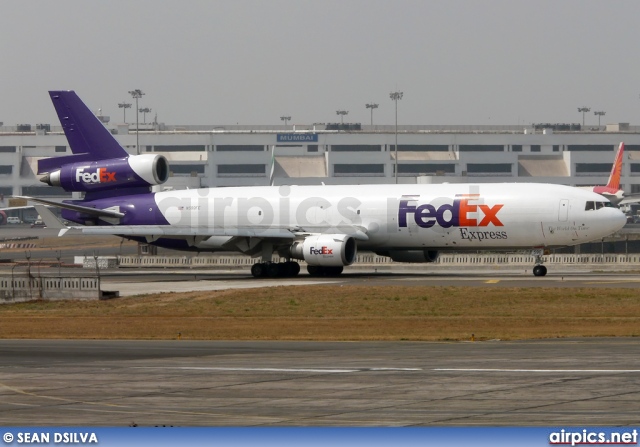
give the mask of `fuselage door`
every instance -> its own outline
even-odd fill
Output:
[[[569,200],[567,199],[561,199],[559,205],[559,211],[558,220],[561,222],[565,222],[568,220]]]

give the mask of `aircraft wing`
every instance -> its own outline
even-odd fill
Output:
[[[138,236],[153,240],[163,237],[209,237],[213,236],[246,237],[269,239],[294,239],[299,236],[322,233],[326,233],[326,227],[314,226],[308,226],[304,228],[295,228],[257,225],[232,227],[196,225],[183,226],[175,225],[112,225],[90,226],[66,226],[42,205],[35,205],[45,221],[47,227],[59,229],[59,236],[67,234],[132,236]],[[29,197],[21,197],[35,202],[85,213],[103,218],[119,218],[125,215],[113,210],[92,208],[78,205],[54,202],[49,200]],[[348,235],[360,240],[368,240],[367,230],[363,227],[351,225],[345,225],[336,229],[339,233]]]
[[[102,235],[145,236],[150,236],[154,239],[162,237],[213,236],[235,236],[268,238],[291,239],[295,238],[295,234],[289,230],[283,229],[273,229],[254,227],[239,227],[235,228],[221,227],[183,226],[159,225],[138,225],[132,226],[124,225],[120,226],[115,225],[111,226],[76,226],[68,227],[69,234]]]
[[[293,239],[305,235],[322,233],[319,228],[295,229],[270,226],[263,227],[259,226],[240,226],[236,227],[204,226],[143,225],[128,226],[124,225],[109,225],[107,226],[85,226],[53,227],[60,229],[59,236],[77,234],[94,235],[138,236],[153,240],[164,237],[168,238],[225,236],[230,237],[247,237],[265,239]],[[348,226],[339,230],[359,240],[368,240],[368,236],[363,228],[354,226]]]

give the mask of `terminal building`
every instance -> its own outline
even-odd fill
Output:
[[[358,124],[329,124],[274,126],[174,126],[154,123],[142,125],[106,125],[122,146],[132,153],[161,153],[170,163],[170,180],[159,188],[182,188],[273,185],[416,183],[432,183],[541,182],[581,186],[606,184],[618,144],[624,140],[625,148],[621,185],[627,194],[640,192],[640,130],[625,123],[585,130],[579,125],[487,126],[397,126],[362,126]],[[0,205],[5,207],[10,196],[37,196],[57,199],[68,198],[70,194],[40,182],[37,173],[37,159],[70,154],[68,143],[60,127],[48,125],[4,125],[0,129]]]

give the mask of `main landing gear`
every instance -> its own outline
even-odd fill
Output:
[[[340,275],[343,271],[343,266],[322,266],[308,265],[307,268],[308,273],[312,276],[336,276]]]
[[[535,250],[533,253],[535,257],[535,262],[536,264],[533,269],[533,275],[537,277],[541,277],[546,275],[547,273],[547,269],[543,264],[542,266],[543,260],[543,251],[541,250]]]
[[[273,278],[279,278],[294,277],[298,275],[300,271],[300,266],[298,262],[290,261],[277,263],[275,262],[261,262],[253,264],[251,268],[251,274],[256,278],[264,277]],[[331,277],[340,275],[343,270],[343,266],[320,266],[308,265],[307,270],[310,276],[322,276]]]
[[[255,263],[251,268],[251,272],[254,277],[268,277],[272,278],[285,277],[296,277],[300,271],[300,266],[297,262],[291,261],[286,262],[277,263],[271,262],[265,262]]]

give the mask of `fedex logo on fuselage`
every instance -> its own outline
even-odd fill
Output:
[[[477,203],[480,198],[480,194],[459,194],[455,196],[453,204],[442,204],[437,208],[430,204],[414,205],[419,195],[403,195],[400,201],[398,213],[399,227],[407,227],[407,216],[412,213],[416,225],[422,228],[429,228],[437,224],[442,228],[457,227],[485,227],[491,224],[495,226],[504,226],[497,215],[504,205],[498,204],[492,206]],[[471,215],[475,213],[475,218]]]
[[[332,255],[333,253],[333,249],[329,249],[328,247],[324,246],[319,248],[311,247],[310,248],[310,254],[319,255]]]
[[[92,184],[99,183],[116,182],[116,171],[110,172],[105,168],[99,168],[93,172],[84,172],[84,168],[80,168],[76,170],[76,182],[80,182]]]

